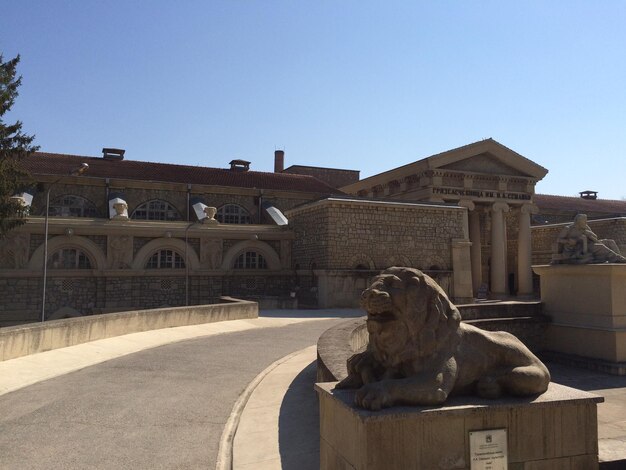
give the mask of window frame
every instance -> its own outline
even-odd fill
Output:
[[[65,246],[56,250],[51,254],[49,256],[47,263],[47,268],[51,270],[61,270],[90,269],[88,270],[94,269],[94,263],[89,254],[79,247]],[[74,257],[73,266],[67,266],[69,258],[66,258],[70,252],[74,252],[73,259]],[[56,263],[62,261],[63,265],[59,267],[55,262],[55,257],[59,258]]]
[[[243,225],[252,223],[252,218],[248,210],[244,207],[238,204],[233,203],[225,204],[218,208],[215,218],[221,223],[228,224],[243,224]],[[232,210],[236,208],[236,212]]]
[[[269,269],[267,261],[262,253],[256,250],[245,250],[235,257],[233,264],[233,269],[238,270],[265,270]]]
[[[159,248],[148,257],[144,265],[144,269],[150,270],[157,269],[186,269],[186,265],[184,257],[177,250],[169,248]]]
[[[130,217],[132,219],[137,220],[160,221],[170,222],[183,220],[181,215],[177,208],[174,205],[167,201],[162,199],[151,199],[140,204],[134,209]],[[160,204],[165,207],[151,207],[151,205],[155,205]],[[145,213],[145,217],[138,217],[138,213]],[[162,214],[164,217],[154,217],[155,214]]]
[[[95,218],[100,217],[100,212],[95,204],[85,197],[73,194],[67,194],[58,196],[48,205],[48,214],[52,217],[72,217]],[[68,199],[73,200],[75,204],[68,204],[66,203]],[[80,214],[73,214],[72,211],[78,209],[79,209]],[[42,215],[45,215],[45,209]],[[67,211],[69,213],[63,213]]]

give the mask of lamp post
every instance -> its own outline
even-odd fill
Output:
[[[193,222],[188,224],[185,230],[185,248],[184,252],[185,272],[185,306],[189,306],[189,274],[188,251],[188,230],[198,222]]]
[[[46,292],[47,270],[48,246],[48,237],[49,215],[50,193],[53,186],[67,176],[77,176],[82,174],[89,169],[89,165],[86,163],[81,163],[80,166],[72,170],[66,175],[60,177],[52,183],[49,186],[46,193],[46,197],[44,233],[44,244],[43,267],[43,277],[42,298],[41,317],[41,321],[45,322],[45,308]]]

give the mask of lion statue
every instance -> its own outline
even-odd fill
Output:
[[[366,409],[375,410],[396,405],[441,405],[450,395],[475,394],[484,398],[497,398],[506,393],[517,396],[537,395],[546,391],[550,381],[549,371],[541,361],[513,335],[505,332],[489,332],[461,322],[460,313],[437,283],[427,275],[416,269],[401,267],[392,267],[383,271],[362,294],[361,305],[367,312],[367,328],[369,335],[369,345],[365,351],[354,355],[347,360],[348,376],[337,384],[337,388],[358,388],[355,398],[356,405]]]

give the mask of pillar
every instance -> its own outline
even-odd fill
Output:
[[[481,241],[480,214],[474,202],[467,200],[463,200],[459,202],[459,206],[466,207],[468,211],[469,239],[471,243],[470,253],[472,280],[472,289],[475,296],[482,282],[482,264]]]
[[[506,203],[500,202],[495,202],[491,208],[491,263],[490,267],[491,289],[492,294],[501,295],[506,294],[507,281],[506,270],[506,239],[505,232],[504,213],[509,211],[509,207]]]
[[[465,239],[452,239],[452,257],[453,279],[453,287],[452,289],[454,301],[458,303],[463,303],[471,301],[473,297],[471,270],[470,241]]]
[[[538,208],[533,204],[524,204],[521,208],[519,216],[518,249],[518,295],[527,296],[533,294],[532,275],[532,252],[531,229],[531,214],[538,213]]]

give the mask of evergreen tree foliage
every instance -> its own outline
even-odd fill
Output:
[[[4,237],[8,231],[25,222],[17,215],[21,213],[22,208],[19,202],[9,199],[20,191],[28,180],[28,174],[19,167],[19,160],[30,153],[39,149],[32,144],[34,136],[25,135],[22,131],[22,124],[19,120],[12,124],[5,123],[4,116],[12,107],[18,95],[18,89],[21,83],[21,76],[16,78],[16,70],[20,59],[19,55],[5,63],[0,53],[0,239]]]

